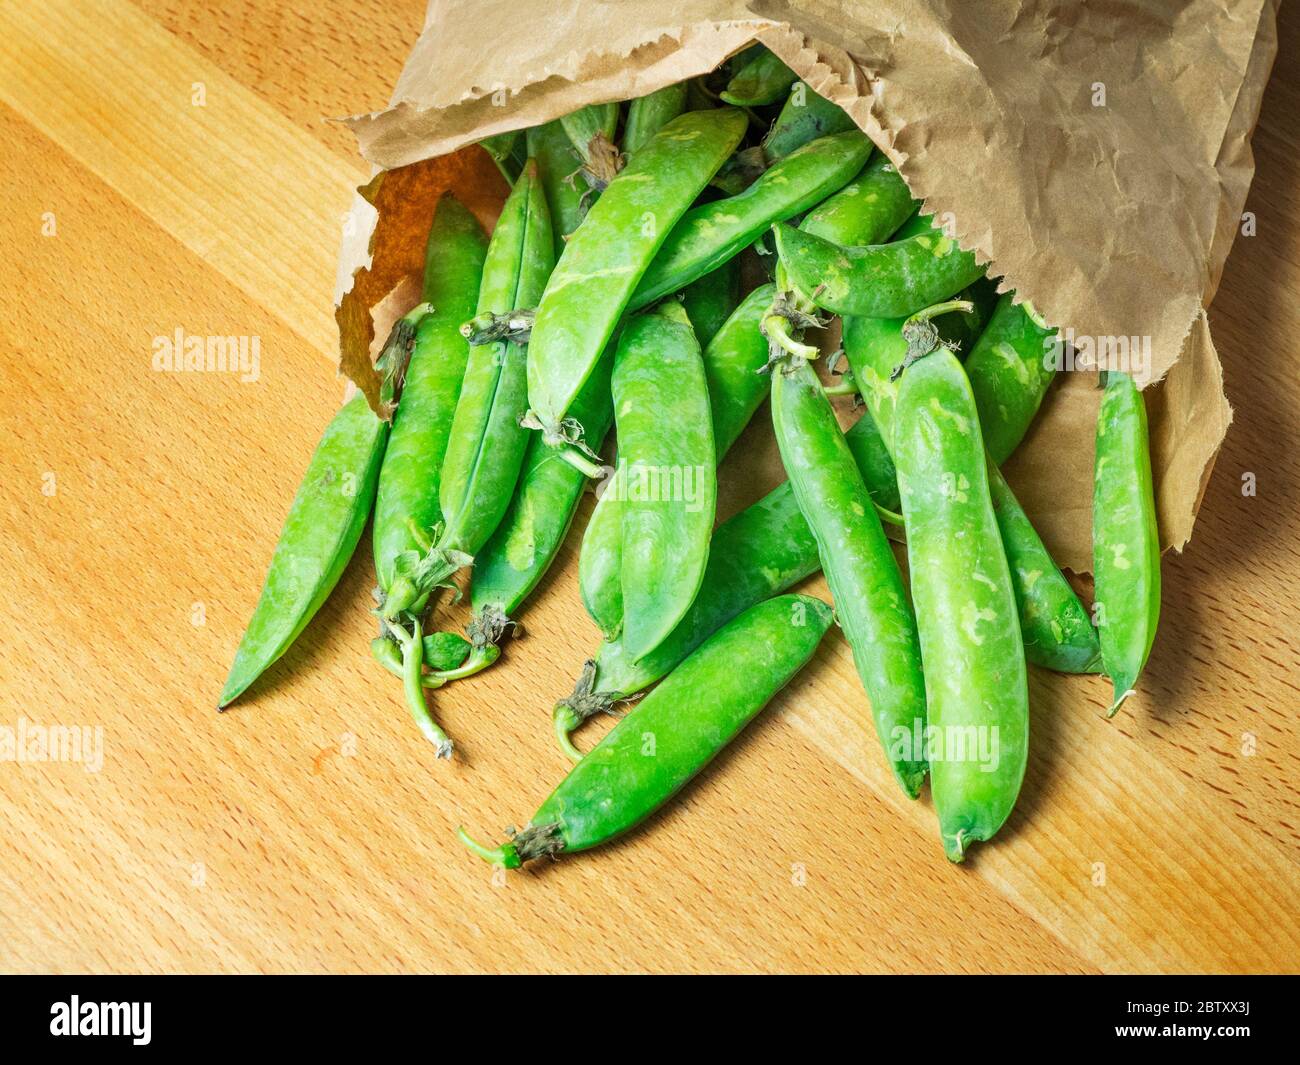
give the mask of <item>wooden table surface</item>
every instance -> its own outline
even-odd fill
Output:
[[[0,969],[26,971],[666,971],[1295,971],[1300,965],[1299,657],[1295,606],[1300,599],[1300,372],[1300,212],[1296,176],[1300,67],[1278,63],[1255,139],[1257,237],[1238,240],[1210,316],[1236,414],[1187,552],[1165,558],[1163,623],[1138,699],[1107,723],[1105,680],[1032,674],[1034,744],[1021,801],[1001,838],[960,868],[943,860],[928,799],[909,805],[888,777],[843,640],[834,633],[810,669],[667,811],[619,845],[520,874],[494,874],[453,839],[458,822],[485,838],[526,817],[566,769],[550,737],[548,711],[594,643],[595,631],[578,609],[571,546],[525,617],[532,637],[512,643],[498,667],[437,696],[436,711],[465,753],[456,764],[435,763],[390,684],[368,660],[369,539],[320,617],[247,702],[218,717],[215,699],[306,459],[341,396],[331,304],[341,217],[367,171],[334,116],[383,104],[420,25],[424,2],[107,0],[0,0],[0,221],[4,432],[0,559],[0,729],[79,725],[102,737],[102,763],[0,760],[6,844],[0,867]],[[154,337],[257,336],[259,377],[155,371]],[[1300,46],[1300,17],[1284,12],[1281,55]]]

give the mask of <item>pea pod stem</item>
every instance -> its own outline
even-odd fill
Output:
[[[490,864],[507,869],[518,869],[522,863],[512,843],[507,843],[495,848],[486,847],[473,839],[461,825],[457,827],[457,837],[471,852]]]
[[[904,370],[918,359],[930,354],[940,345],[939,333],[932,320],[941,315],[954,312],[969,313],[975,309],[972,301],[961,299],[952,299],[924,308],[909,316],[903,327],[903,335],[909,344],[904,360],[892,371],[891,380],[896,380],[903,374]]]
[[[816,346],[805,344],[791,336],[791,321],[785,314],[774,313],[767,316],[763,322],[763,332],[782,353],[804,361],[811,361],[819,357],[820,351]]]
[[[451,759],[454,748],[451,739],[432,717],[424,693],[423,668],[423,646],[420,619],[414,618],[409,632],[399,624],[388,622],[386,626],[388,631],[397,642],[402,652],[402,668],[404,691],[409,710],[423,735],[435,745],[438,759]]]
[[[572,744],[571,733],[588,719],[600,713],[622,716],[614,707],[623,698],[617,692],[597,691],[595,687],[598,665],[596,659],[588,659],[583,666],[573,692],[566,698],[557,702],[552,713],[554,730],[561,749],[575,761],[582,759],[582,753]]]

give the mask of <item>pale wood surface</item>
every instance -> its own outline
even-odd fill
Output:
[[[1300,250],[1295,172],[1300,75],[1280,61],[1255,140],[1259,170],[1248,207],[1259,214],[1259,236],[1237,241],[1211,317],[1236,415],[1187,553],[1166,559],[1163,626],[1139,698],[1108,724],[1104,681],[1033,674],[1034,742],[1024,796],[1003,838],[960,869],[942,859],[928,801],[908,805],[887,777],[843,640],[832,635],[813,665],[675,806],[621,844],[521,875],[495,876],[452,838],[460,821],[484,837],[526,817],[566,768],[549,735],[548,710],[593,645],[595,631],[578,609],[571,548],[525,617],[530,631],[494,670],[437,697],[437,713],[463,746],[464,761],[437,765],[368,655],[369,542],[316,622],[247,703],[220,718],[212,707],[304,463],[343,390],[334,374],[331,305],[340,219],[366,169],[331,116],[382,105],[421,23],[423,1],[193,4],[172,0],[0,0],[0,125],[3,418],[0,643],[3,727],[28,722],[103,727],[105,765],[0,763],[7,845],[0,866],[0,969],[28,971],[543,970],[1264,971],[1300,969],[1296,601],[1300,596],[1297,333]],[[152,371],[152,338],[185,332],[261,337],[260,380]],[[1294,52],[1300,20],[1284,13],[1281,56]],[[1242,495],[1242,474],[1258,476],[1258,495]],[[725,475],[743,482],[743,457]]]

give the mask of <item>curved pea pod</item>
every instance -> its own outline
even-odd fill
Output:
[[[915,749],[913,737],[924,734],[926,714],[925,687],[916,624],[898,566],[868,492],[814,370],[803,360],[782,360],[772,371],[772,424],[799,508],[813,531],[839,623],[851,647],[859,676],[869,697],[876,730],[898,782],[908,797],[917,798],[926,773],[925,756]]]
[[[733,259],[688,285],[682,292],[682,303],[700,345],[706,348],[734,311],[740,301],[740,277],[739,260]]]
[[[895,451],[905,521],[912,592],[920,637],[928,702],[931,789],[946,855],[960,862],[972,840],[989,840],[1004,823],[1016,801],[1026,766],[1029,722],[1026,662],[1011,577],[989,490],[986,457],[973,395],[960,363],[950,351],[940,349],[915,362],[904,372],[898,400]]]
[[[678,82],[630,101],[622,141],[622,147],[625,153],[631,154],[641,147],[668,122],[680,115],[686,108],[688,86],[686,82]]]
[[[632,319],[623,331],[615,358],[612,387],[625,495],[623,508],[621,581],[624,605],[623,635],[634,658],[651,652],[667,636],[689,608],[703,579],[716,502],[716,455],[702,355],[682,306],[670,301],[651,313]]]
[[[832,622],[832,610],[818,599],[792,594],[771,599],[748,610],[716,634],[681,664],[654,692],[638,704],[570,773],[534,814],[528,826],[500,848],[482,848],[460,830],[461,840],[481,857],[497,865],[513,869],[534,858],[595,847],[629,831],[662,806],[715,757],[811,659]]]
[[[484,138],[479,143],[488,153],[508,183],[513,184],[517,179],[527,158],[523,132],[517,130]]]
[[[1001,295],[987,325],[970,350],[966,365],[989,452],[994,462],[1000,465],[1017,447],[1032,421],[1055,374],[1055,366],[1050,357],[1056,333],[1035,321],[1028,307],[1014,303],[1012,292]]]
[[[1149,655],[1156,634],[1160,605],[1160,553],[1145,406],[1132,377],[1125,373],[1108,370],[1097,423],[1093,508],[1093,553],[1096,609],[1104,670],[1114,683],[1114,700],[1107,714],[1112,717],[1131,694]]]
[[[837,314],[876,317],[903,317],[949,298],[981,276],[984,271],[972,253],[962,251],[954,240],[934,230],[885,244],[842,247],[783,223],[775,227],[777,252],[792,284],[820,307]]]
[[[990,458],[988,473],[991,498],[1011,573],[1027,660],[1041,667],[1064,673],[1098,673],[1101,668],[1101,654],[1097,634],[1086,610],[1059,569],[998,468]]]
[[[405,552],[421,549],[412,526],[428,533],[443,519],[439,504],[440,473],[470,349],[459,327],[474,312],[488,239],[474,216],[448,192],[438,201],[428,239],[423,288],[424,303],[432,309],[413,320],[414,343],[379,478],[372,534],[374,560],[380,588],[389,587],[394,559]]]
[[[527,407],[526,347],[508,339],[472,346],[452,424],[442,474],[439,496],[446,525],[439,543],[441,549],[476,554],[500,522],[513,493],[528,441],[528,431],[518,424]],[[535,165],[528,163],[503,208],[487,252],[477,307],[478,315],[502,315],[520,307],[530,307],[539,298],[554,263],[554,240],[546,203]]]
[[[581,166],[581,161],[559,119],[528,129],[526,137],[528,155],[535,161],[550,215],[557,259],[563,251],[567,239],[578,227],[584,216],[581,192],[571,178]]]
[[[548,570],[567,534],[589,479],[583,473],[569,465],[535,433],[529,446],[514,498],[499,526],[475,560],[471,586],[471,602],[479,631],[486,633],[487,620],[494,615],[507,624]],[[594,445],[599,448],[613,419],[610,389],[612,353],[599,363],[574,404],[573,413],[589,427]]]
[[[790,89],[798,77],[778,57],[764,47],[754,58],[738,69],[719,96],[727,103],[744,107],[761,106],[778,102]]]
[[[804,82],[796,80],[780,113],[762,142],[763,151],[768,161],[776,161],[817,138],[856,129],[855,123],[843,109],[816,93]]]
[[[241,641],[219,701],[219,709],[228,706],[289,648],[333,590],[353,553],[371,510],[389,426],[369,409],[365,397],[359,393],[342,406],[323,434],[292,504],[269,567],[261,595]]]
[[[1012,577],[1026,653],[1030,663],[1061,672],[1096,672],[1098,645],[1086,611],[1067,579],[1051,558],[1020,504],[1001,475],[993,468],[989,472],[991,494]],[[908,343],[902,332],[907,320],[848,318],[844,320],[843,343],[855,379],[869,412],[879,427],[885,446],[893,450],[899,380],[891,375],[907,359]],[[968,374],[981,372],[979,365],[967,368]]]
[[[853,180],[808,212],[799,227],[802,231],[840,245],[872,244],[885,239],[913,209],[914,202],[902,178],[886,157],[877,152]],[[776,281],[780,290],[789,291],[789,277],[778,261]]]
[[[814,140],[776,163],[742,193],[690,209],[677,224],[638,285],[629,305],[633,309],[648,306],[720,265],[754,242],[772,223],[807,210],[850,182],[867,161],[873,147],[866,135],[856,130]]]
[[[560,445],[568,439],[561,422],[601,356],[639,280],[674,225],[740,141],[748,124],[744,113],[732,108],[685,113],[667,124],[641,147],[589,211],[585,220],[567,243],[542,297],[531,336],[528,363],[528,394],[533,416],[551,444]]]
[[[556,731],[565,749],[573,753],[567,734],[594,714],[607,711],[616,703],[636,694],[664,676],[724,624],[758,602],[788,589],[819,569],[816,539],[801,513],[789,481],[784,484],[719,526],[713,534],[704,578],[693,605],[667,639],[642,659],[634,660],[621,640],[605,641],[575,687],[573,695],[557,703],[553,714]],[[869,417],[858,420],[844,436],[868,486],[881,480],[873,465],[884,451],[877,429]],[[888,466],[889,484],[893,486],[893,463]],[[899,509],[896,496],[889,509]]]
[[[776,291],[770,284],[754,290],[730,316],[704,351],[703,362],[712,422],[716,459],[719,464],[761,403],[768,390],[766,379],[758,374],[768,359],[768,344],[761,331],[762,318]],[[622,560],[624,496],[620,471],[615,473],[593,512],[585,533],[579,563],[579,588],[585,608],[608,639],[616,638],[623,625]]]

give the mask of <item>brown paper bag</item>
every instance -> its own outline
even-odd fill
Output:
[[[474,140],[540,123],[594,102],[624,100],[708,71],[757,37],[817,91],[842,107],[895,163],[915,196],[998,276],[1103,366],[1136,352],[1135,374],[1147,390],[1162,544],[1180,549],[1188,540],[1205,483],[1231,418],[1206,314],[1241,216],[1253,168],[1250,140],[1276,47],[1275,0],[1147,0],[1122,7],[1009,0],[956,4],[932,0],[602,0],[431,0],[425,26],[386,110],[349,119],[364,155],[381,170],[361,194],[342,250],[338,299],[342,370],[377,402],[371,351],[396,316],[415,302],[427,225],[437,195],[449,186],[488,222],[505,193],[504,184]],[[1097,394],[1095,373],[1061,373],[1029,435],[1005,470],[1058,562],[1080,573],[1090,569],[1091,466]],[[761,482],[780,479],[773,468],[756,475]]]

